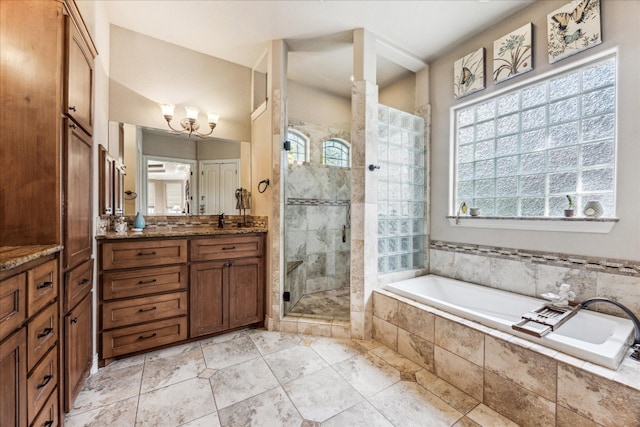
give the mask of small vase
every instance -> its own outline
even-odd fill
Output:
[[[564,212],[565,217],[573,217],[574,215],[574,210],[572,209],[565,209]]]
[[[133,222],[133,228],[139,229],[143,229],[145,227],[146,223],[143,215],[139,212],[138,212]]]
[[[593,218],[599,218],[603,213],[603,208],[599,201],[588,201],[586,204],[583,212],[586,217]]]

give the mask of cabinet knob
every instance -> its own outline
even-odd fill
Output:
[[[75,106],[70,106],[68,107],[70,111],[76,112],[77,111]]]
[[[70,322],[75,324],[76,323],[78,322],[78,317],[75,317],[71,319]]]
[[[90,280],[88,278],[84,278],[83,280],[78,283],[78,286],[81,286],[86,284],[89,283]]]
[[[77,129],[77,126],[73,123],[72,123],[68,126],[72,129]]]

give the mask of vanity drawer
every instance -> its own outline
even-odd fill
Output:
[[[46,402],[51,393],[56,387],[58,383],[57,368],[58,364],[57,357],[58,348],[55,345],[38,364],[27,380],[27,411],[30,425]]]
[[[78,304],[93,288],[93,259],[90,259],[65,274],[64,285],[64,312],[66,313]]]
[[[126,354],[133,353],[176,342],[187,339],[187,317],[181,317],[151,323],[102,332],[102,359],[110,358]]]
[[[39,314],[28,323],[27,330],[27,353],[28,371],[30,371],[35,365],[57,341],[58,335],[58,327],[57,304],[52,304]]]
[[[58,400],[57,397],[58,392],[55,388],[44,404],[40,412],[30,425],[30,426],[35,427],[56,427],[61,424],[59,424]]]
[[[183,315],[187,314],[187,292],[175,292],[177,293],[166,294],[134,299],[109,302],[103,304],[102,309],[103,329],[108,329],[172,317]]]
[[[194,239],[190,241],[191,256],[191,261],[198,261],[219,260],[244,257],[257,257],[262,255],[263,251],[263,237],[259,235],[250,235],[248,236],[224,236],[212,238]]]
[[[58,289],[58,271],[57,260],[53,259],[31,269],[27,273],[27,308],[28,316],[32,316],[57,297]]]
[[[187,265],[174,266],[144,269],[138,269],[134,271],[127,271],[107,272],[103,273],[102,284],[103,299],[108,300],[127,297],[147,295],[148,294],[186,289],[188,284]]]
[[[143,241],[136,241],[104,243],[102,246],[102,268],[106,270],[153,266],[170,264],[185,263],[187,260],[187,241],[183,239],[179,240],[165,240]]]
[[[2,340],[22,324],[26,319],[26,273],[22,273],[7,279],[0,281],[0,340]]]

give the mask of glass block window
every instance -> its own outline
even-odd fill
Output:
[[[576,215],[581,215],[587,201],[597,200],[603,205],[605,217],[615,217],[616,99],[616,57],[608,57],[484,99],[473,104],[454,108],[455,186],[453,215],[464,201],[469,207],[479,207],[482,216],[511,217],[559,217],[568,207],[567,194],[575,201]]]
[[[323,142],[322,153],[322,163],[330,166],[349,167],[350,165],[350,144],[344,140],[338,139],[330,139]]]
[[[387,273],[420,268],[424,266],[424,254],[425,232],[424,228],[425,184],[424,180],[425,166],[424,118],[385,106],[378,105],[378,162],[381,168],[375,172],[378,178],[378,273]]]
[[[290,143],[290,150],[288,153],[288,161],[307,162],[308,160],[308,155],[309,139],[305,135],[298,131],[293,129],[289,129],[287,135],[288,140]]]

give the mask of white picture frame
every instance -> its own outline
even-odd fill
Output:
[[[499,83],[529,71],[533,70],[532,39],[532,23],[528,23],[514,31],[494,41],[493,48],[493,79],[494,83]]]
[[[485,89],[484,64],[484,56],[485,49],[482,47],[475,51],[454,62],[454,97],[458,99],[480,90]]]
[[[554,11],[547,16],[548,59],[551,64],[602,43],[600,8],[600,0],[575,0],[570,3]]]

